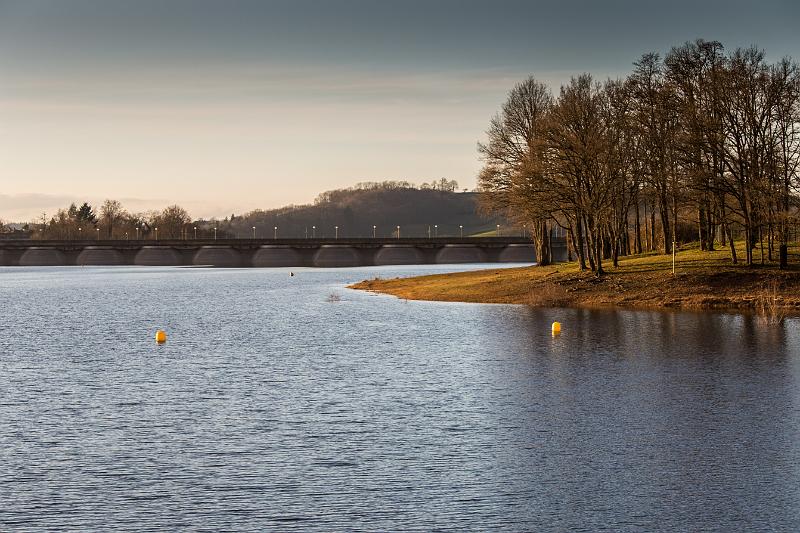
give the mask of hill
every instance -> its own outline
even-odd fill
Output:
[[[440,236],[459,236],[463,225],[463,236],[495,230],[497,224],[506,225],[506,221],[496,217],[480,214],[478,208],[478,192],[456,192],[454,188],[418,188],[405,183],[387,182],[371,184],[361,184],[352,188],[335,190],[321,193],[312,205],[291,206],[270,210],[256,210],[241,216],[234,216],[220,223],[220,228],[230,234],[243,237],[252,234],[253,225],[259,237],[271,236],[277,226],[277,235],[284,238],[323,237],[334,237],[337,225],[339,237],[372,237],[374,225],[376,237],[394,237],[399,225],[402,237],[427,237],[429,231]]]

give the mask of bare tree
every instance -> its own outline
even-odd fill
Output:
[[[184,229],[191,222],[191,218],[185,209],[177,205],[172,205],[153,215],[151,215],[149,223],[151,227],[158,228],[159,236],[168,239],[177,239],[182,237]]]
[[[537,253],[537,260],[540,265],[548,265],[552,259],[547,222],[551,214],[545,206],[540,206],[531,196],[538,188],[539,175],[538,152],[545,117],[552,107],[553,99],[548,87],[531,77],[515,86],[510,93],[499,114],[491,120],[487,134],[488,142],[479,144],[478,148],[485,165],[479,176],[483,205],[487,210],[501,212],[516,222],[531,226]]]
[[[108,238],[113,238],[115,235],[114,230],[119,228],[117,228],[127,215],[120,202],[116,200],[106,199],[102,205],[100,211],[99,225],[105,227]]]

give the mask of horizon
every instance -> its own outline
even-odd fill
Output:
[[[4,187],[0,191],[0,219],[23,223],[77,201],[98,204],[105,198],[115,198],[136,212],[179,203],[197,218],[221,218],[254,210],[310,203],[320,193],[365,181],[406,180],[415,184],[447,177],[472,190],[481,165],[476,146],[513,85],[532,74],[556,92],[570,77],[587,71],[599,80],[624,76],[643,53],[656,50],[663,56],[671,47],[698,38],[721,41],[728,50],[757,44],[771,61],[784,56],[800,57],[800,45],[791,28],[800,8],[783,0],[755,6],[739,2],[678,3],[654,13],[655,4],[570,2],[569,7],[512,2],[489,6],[476,2],[378,4],[353,0],[315,5],[310,2],[144,2],[47,2],[0,1],[0,132],[5,149],[0,151]]]

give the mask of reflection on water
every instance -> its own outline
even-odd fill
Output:
[[[512,306],[410,302],[343,289],[351,281],[452,269],[437,266],[330,270],[237,270],[144,268],[0,269],[0,297],[3,303],[0,361],[0,530],[69,529],[315,531],[348,530],[516,531],[549,529],[680,530],[796,529],[800,521],[800,331],[795,320],[774,328],[740,315],[527,308]],[[169,332],[168,344],[157,347],[151,336],[158,326]],[[551,321],[563,322],[562,336],[550,336]]]

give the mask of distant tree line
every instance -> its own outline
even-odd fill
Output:
[[[152,211],[145,213],[129,213],[118,200],[107,199],[97,210],[86,201],[79,206],[73,203],[66,208],[58,210],[56,214],[49,218],[45,215],[30,225],[32,237],[38,239],[116,239],[155,238],[172,239],[184,238],[192,221],[187,211],[178,205],[169,206],[160,211]]]
[[[658,53],[644,53],[626,79],[597,82],[588,73],[572,78],[555,98],[547,86],[531,77],[513,88],[499,114],[490,121],[486,142],[478,145],[484,164],[479,179],[483,207],[535,228],[533,234],[542,264],[550,261],[549,232],[553,226],[563,227],[581,267],[602,274],[605,259],[616,263],[619,255],[658,249],[669,254],[673,241],[697,240],[703,250],[713,250],[717,244],[729,247],[732,262],[739,261],[733,239],[743,237],[746,243],[744,261],[751,266],[758,243],[771,261],[776,250],[781,268],[787,267],[790,228],[796,217],[800,161],[800,76],[797,65],[790,57],[768,64],[763,51],[753,47],[726,53],[719,42],[699,40],[672,48],[663,60]]]

